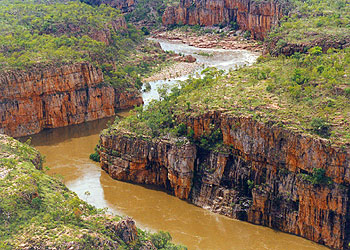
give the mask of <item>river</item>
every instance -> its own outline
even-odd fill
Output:
[[[101,120],[62,128],[47,130],[32,136],[32,143],[46,158],[45,166],[50,167],[49,174],[58,176],[63,179],[68,188],[77,193],[79,197],[100,208],[106,208],[113,213],[133,217],[136,221],[138,226],[146,230],[153,231],[165,230],[171,232],[174,242],[185,245],[191,250],[258,250],[262,249],[277,250],[319,250],[327,248],[304,239],[267,228],[231,219],[208,211],[190,204],[155,188],[127,183],[114,180],[101,170],[98,164],[89,160],[89,154],[93,152],[95,146],[98,142],[100,132],[111,119],[103,119]],[[198,49],[185,45],[172,42],[160,41],[164,50],[172,50],[186,54],[192,54],[207,66],[215,66],[225,69],[238,65],[249,64],[256,60],[257,55],[244,51],[203,50],[216,54],[209,58],[198,55]],[[152,91],[143,95],[147,102],[157,96],[156,86],[162,85],[162,81],[151,82]],[[175,84],[177,79],[172,79],[169,84]],[[117,115],[125,116],[128,112],[122,112]],[[85,195],[87,190],[91,195]]]

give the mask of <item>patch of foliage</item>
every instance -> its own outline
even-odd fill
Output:
[[[41,161],[37,161],[39,154],[36,150],[9,137],[0,135],[0,227],[1,249],[8,249],[38,248],[43,249],[67,249],[72,247],[76,249],[98,249],[102,244],[105,249],[138,249],[148,241],[154,242],[156,249],[173,250],[185,250],[186,248],[172,244],[170,234],[162,232],[153,235],[138,229],[138,240],[129,244],[125,243],[117,234],[115,228],[115,223],[119,221],[121,217],[107,215],[105,210],[98,209],[81,200],[62,183],[56,179],[50,177],[43,172],[35,168],[33,161],[39,166]]]
[[[328,185],[332,184],[332,182],[331,178],[327,177],[325,174],[325,170],[323,169],[318,168],[314,168],[312,173],[311,175],[307,174],[302,174],[302,178],[307,181],[311,182],[314,185]]]
[[[149,24],[149,25],[153,27],[151,28],[158,27],[162,24],[162,16],[167,6],[177,5],[180,2],[177,0],[151,0],[153,1],[145,0],[138,0],[136,3],[135,9],[131,12],[127,14],[126,13],[126,18],[128,21],[137,22],[144,22]]]
[[[268,40],[272,40],[276,38],[283,40],[285,46],[287,43],[294,44],[307,44],[311,46],[317,41],[319,42],[327,40],[331,43],[335,41],[349,40],[350,38],[349,34],[350,24],[350,3],[346,0],[292,0],[288,1],[289,7],[289,15],[283,18],[280,25],[275,27],[272,32],[270,32]],[[280,48],[281,43],[276,49]]]
[[[94,152],[95,153],[90,154],[89,158],[93,161],[98,162],[100,162],[100,157],[97,147],[95,147]]]
[[[342,144],[350,142],[350,102],[346,89],[350,88],[350,48],[342,50],[330,50],[325,54],[314,53],[304,54],[296,54],[290,57],[281,56],[276,58],[267,56],[259,59],[258,63],[250,67],[239,68],[226,73],[213,69],[206,69],[201,77],[197,78],[192,77],[176,86],[171,90],[162,90],[161,101],[153,101],[148,107],[135,109],[135,114],[122,121],[117,127],[127,129],[140,135],[148,135],[152,137],[164,136],[169,133],[177,134],[177,126],[181,126],[181,121],[177,122],[177,117],[197,116],[212,110],[222,109],[234,115],[250,115],[263,122],[278,121],[284,128],[309,134],[329,138],[332,143],[338,143]],[[184,135],[182,126],[180,135]],[[190,127],[186,132],[190,133]],[[206,144],[204,139],[202,145]]]
[[[135,87],[141,89],[142,84],[141,78],[152,72],[153,68],[165,62],[166,54],[160,49],[155,47],[153,43],[145,40],[143,32],[128,24],[127,27],[122,26],[115,28],[112,23],[124,19],[119,10],[104,4],[93,6],[77,1],[43,1],[27,0],[23,1],[15,0],[2,0],[0,4],[0,71],[18,69],[27,70],[33,67],[53,66],[57,67],[78,62],[90,62],[102,69],[105,77],[105,82],[119,88]],[[149,54],[159,55],[148,59]]]
[[[311,125],[313,132],[323,137],[328,138],[330,135],[330,126],[326,120],[322,118],[313,118],[311,122]]]

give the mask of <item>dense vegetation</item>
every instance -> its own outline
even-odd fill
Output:
[[[136,3],[135,9],[130,13],[126,14],[126,19],[131,21],[133,22],[145,24],[149,27],[153,28],[158,27],[160,27],[162,23],[162,16],[166,8],[166,7],[171,6],[177,5],[179,4],[179,0],[138,0]]]
[[[317,46],[309,50],[308,54],[295,54],[290,57],[280,56],[276,58],[268,56],[259,58],[258,63],[250,67],[241,68],[227,73],[213,69],[207,69],[203,72],[204,76],[197,78],[191,78],[177,86],[173,87],[168,96],[166,89],[161,89],[161,100],[152,102],[148,107],[135,109],[135,114],[120,122],[115,125],[119,129],[126,128],[137,134],[148,135],[152,137],[164,136],[170,133],[174,136],[179,136],[178,129],[183,130],[177,122],[176,118],[184,115],[196,116],[212,110],[223,110],[234,115],[251,115],[254,119],[264,122],[273,122],[277,125],[299,132],[330,139],[334,143],[350,143],[350,48],[343,50],[336,50],[330,49],[326,54],[322,54],[322,50]]]
[[[280,26],[270,33],[269,39],[277,39],[277,44],[284,45],[288,42],[306,41],[311,43],[306,47],[304,53],[294,53],[290,56],[281,55],[277,57],[268,55],[260,57],[253,66],[241,68],[226,73],[215,69],[206,69],[199,78],[192,77],[170,90],[161,89],[161,101],[155,101],[145,108],[139,108],[135,110],[135,114],[113,126],[119,129],[127,129],[137,134],[155,137],[168,135],[177,136],[185,135],[191,139],[190,128],[186,128],[186,133],[178,133],[178,129],[185,130],[177,122],[177,118],[183,116],[196,116],[212,110],[220,110],[237,116],[248,115],[259,121],[272,123],[298,132],[329,139],[331,143],[342,144],[350,142],[350,48],[340,49],[326,48],[315,45],[317,38],[326,38],[332,34],[338,39],[348,37],[350,29],[349,22],[350,4],[344,0],[333,1],[327,0],[312,0],[304,1],[295,0],[291,1],[293,8],[290,16],[283,19]],[[315,32],[315,36],[307,35],[311,31]]]
[[[350,3],[346,0],[288,0],[289,14],[281,20],[281,25],[277,26],[269,35],[268,42],[272,42],[277,45],[274,49],[275,49],[277,53],[289,44],[305,45],[305,51],[316,44],[323,47],[334,46],[340,47],[350,42],[350,36],[349,32],[350,26]]]
[[[125,86],[136,83],[140,85],[140,78],[150,73],[155,66],[166,61],[166,54],[150,42],[146,42],[142,32],[131,25],[126,25],[123,17],[118,10],[106,5],[93,6],[77,1],[46,1],[28,0],[24,1],[14,0],[2,0],[0,4],[0,71],[10,69],[26,69],[33,67],[51,65],[58,66],[75,62],[88,61],[102,68],[105,74],[106,81],[116,86]],[[153,56],[151,60],[143,60],[151,53],[161,56]]]
[[[0,249],[67,249],[71,248],[78,249],[138,249],[149,240],[159,249],[178,250],[186,248],[170,244],[170,234],[162,232],[155,234],[151,234],[138,229],[138,239],[131,243],[126,243],[120,238],[114,226],[122,218],[107,215],[105,210],[99,210],[78,198],[76,194],[70,191],[59,181],[47,175],[42,171],[35,168],[33,161],[40,168],[41,160],[36,150],[11,138],[0,135]]]

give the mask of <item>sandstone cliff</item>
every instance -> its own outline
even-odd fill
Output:
[[[88,63],[78,63],[58,68],[37,69],[33,72],[27,71],[14,71],[2,73],[0,77],[0,133],[4,133],[12,136],[22,136],[37,133],[46,128],[53,128],[76,124],[111,116],[115,114],[116,110],[129,108],[142,103],[142,99],[138,91],[121,91],[103,83],[103,76],[102,71]]]
[[[232,0],[206,0],[202,1],[198,0],[181,0],[180,5],[176,7],[168,7],[165,11],[162,20],[164,25],[169,25],[182,23],[183,24],[209,26],[221,24],[228,24],[231,22],[236,22],[242,30],[249,30],[254,38],[259,39],[263,39],[272,26],[276,25],[278,21],[282,16],[282,6],[276,1]]]
[[[183,199],[187,199],[190,193],[193,176],[195,159],[196,159],[196,146],[189,144],[185,144],[181,146],[176,146],[176,143],[166,140],[162,140],[154,142],[143,140],[135,140],[127,134],[116,134],[118,135],[104,136],[101,137],[101,144],[103,148],[101,152],[101,167],[115,179],[139,183],[157,185],[171,191],[178,197]]]
[[[149,139],[137,137],[119,130],[100,135],[101,165],[113,178],[140,183],[148,183],[164,187],[180,198],[186,199],[199,206],[230,217],[269,227],[300,236],[336,249],[347,249],[350,237],[350,151],[348,147],[338,148],[330,145],[327,140],[313,138],[292,132],[275,125],[262,123],[249,117],[238,117],[219,112],[211,112],[198,117],[178,117],[178,122],[182,122],[193,129],[195,138],[199,139],[204,133],[214,129],[221,129],[223,136],[223,146],[216,150],[207,151],[190,144],[184,145],[166,140],[153,141]],[[315,169],[324,171],[324,175],[315,176]],[[180,193],[176,190],[187,190]]]

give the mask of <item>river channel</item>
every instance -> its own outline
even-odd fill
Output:
[[[105,128],[110,118],[83,124],[62,128],[47,130],[32,136],[32,143],[46,158],[46,166],[50,168],[48,174],[60,176],[69,189],[77,193],[79,197],[100,208],[107,208],[110,212],[125,216],[133,217],[136,221],[138,226],[146,230],[153,231],[165,230],[170,232],[175,243],[186,245],[189,250],[258,250],[262,249],[275,250],[318,250],[326,248],[304,239],[267,228],[231,219],[208,211],[190,204],[155,188],[127,183],[114,180],[101,170],[98,164],[89,160],[89,154],[93,152],[94,147],[98,143],[100,131]],[[258,55],[245,51],[231,51],[216,49],[199,49],[178,43],[166,41],[160,41],[163,50],[172,50],[178,53],[191,54],[196,57],[198,62],[202,63],[206,66],[215,66],[221,69],[226,69],[240,65],[253,63]],[[175,84],[177,79],[151,82],[152,90],[143,96],[146,104],[153,98],[157,98],[156,87],[166,83]],[[200,50],[214,55],[207,57],[199,55]],[[128,112],[120,112],[118,116],[125,116]],[[85,195],[87,190],[91,195]]]

